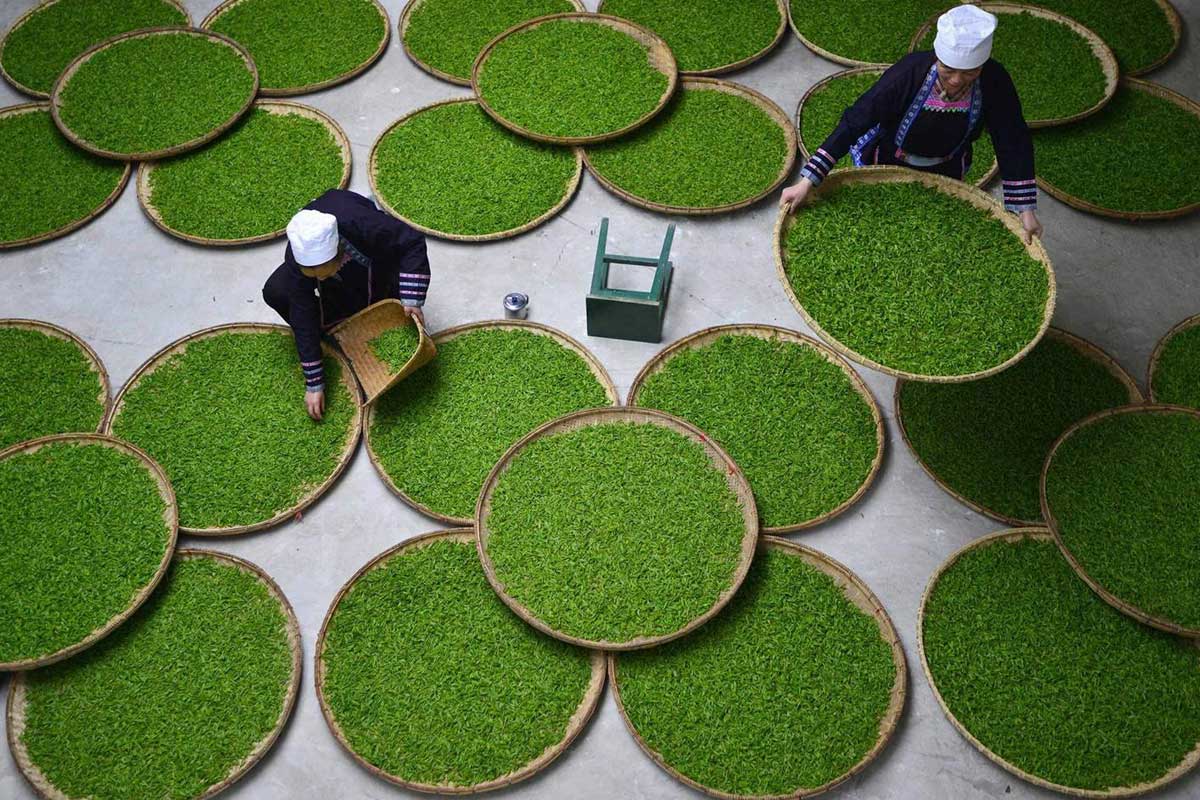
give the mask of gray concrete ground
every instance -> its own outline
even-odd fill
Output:
[[[615,250],[656,252],[667,222],[680,224],[673,255],[677,270],[664,344],[709,325],[758,321],[806,330],[776,278],[771,249],[774,202],[717,219],[670,219],[623,204],[588,177],[566,212],[529,235],[483,246],[429,240],[434,279],[427,314],[432,329],[500,316],[503,293],[517,289],[532,295],[531,319],[558,327],[585,342],[607,367],[622,392],[658,346],[585,337],[584,306],[599,219],[608,215]],[[164,344],[199,328],[232,321],[277,321],[259,297],[261,284],[280,259],[282,243],[223,251],[188,246],[159,232],[142,216],[132,186],[108,212],[84,229],[52,243],[0,255],[0,317],[34,317],[58,323],[85,337],[103,358],[117,390],[139,364]],[[888,451],[883,471],[867,496],[840,519],[793,538],[845,562],[877,592],[899,629],[909,661],[910,697],[899,732],[875,764],[832,796],[870,800],[929,798],[1051,797],[991,764],[958,735],[939,710],[918,665],[916,613],[926,581],[951,551],[1002,526],[972,512],[938,489],[904,448],[891,415],[893,379],[860,369],[888,416]],[[270,755],[225,796],[233,798],[384,798],[405,795],[356,766],[325,727],[312,687],[312,650],[323,615],[338,588],[366,561],[397,542],[438,527],[391,496],[361,450],[345,476],[301,521],[245,538],[183,542],[224,550],[257,562],[276,578],[300,616],[305,648],[305,687],[287,730]],[[1087,216],[1045,197],[1040,210],[1061,288],[1055,324],[1095,341],[1141,380],[1154,343],[1174,322],[1200,311],[1200,215],[1168,224],[1132,225]],[[523,798],[682,798],[698,796],[655,767],[637,748],[607,695],[595,719],[572,749],[542,775],[502,794]],[[352,83],[300,99],[334,115],[355,145],[352,189],[367,192],[366,157],[375,138],[403,113],[436,100],[467,94],[467,90],[438,81],[411,65],[394,36],[382,61]],[[791,35],[769,58],[734,76],[792,112],[806,87],[840,68],[810,53]],[[1200,96],[1200,1],[1175,0],[1190,31],[1181,53],[1153,79],[1194,97]],[[0,754],[0,798],[34,798],[5,749]],[[1165,798],[1200,797],[1200,774],[1193,774],[1159,795]],[[0,0],[0,27],[6,28],[33,0]],[[217,0],[187,0],[194,20],[201,20]],[[0,106],[24,101],[22,96],[0,85]],[[398,20],[404,0],[384,0],[393,21]],[[1121,153],[1112,153],[1111,168],[1122,169]]]

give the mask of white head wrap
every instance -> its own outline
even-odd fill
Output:
[[[997,20],[994,15],[970,4],[955,7],[943,14],[937,21],[937,33],[934,44],[935,53],[941,62],[952,69],[971,70],[982,66],[990,57]]]
[[[337,220],[334,215],[309,209],[304,209],[295,214],[287,225],[286,233],[296,262],[302,267],[313,267],[321,265],[333,259],[338,254],[339,240]]]

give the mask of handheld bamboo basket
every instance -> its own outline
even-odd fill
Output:
[[[421,322],[408,316],[400,300],[386,299],[372,305],[353,315],[329,331],[348,358],[365,396],[365,402],[368,406],[387,390],[432,360],[436,354],[436,347]],[[370,343],[385,331],[415,325],[419,335],[419,342],[416,350],[399,371],[393,371],[391,366],[379,359],[371,348]]]
[[[328,609],[321,627],[315,650],[315,687],[324,719],[339,743],[361,767],[377,777],[408,790],[443,795],[459,795],[474,794],[508,787],[533,776],[545,769],[568,748],[588,724],[596,709],[603,692],[606,671],[603,654],[595,650],[589,654],[591,678],[585,692],[560,741],[549,747],[532,761],[508,773],[483,782],[469,785],[447,783],[433,784],[417,782],[386,771],[374,765],[354,749],[339,724],[326,696],[327,664],[325,658],[328,627],[341,602],[363,577],[389,563],[392,559],[412,553],[432,544],[445,541],[458,543],[474,548],[476,536],[471,528],[459,528],[420,535],[393,547],[373,559],[357,571],[341,588]]]

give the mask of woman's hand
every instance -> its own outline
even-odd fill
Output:
[[[1034,237],[1041,239],[1044,231],[1043,226],[1038,219],[1034,211],[1024,211],[1020,213],[1020,218],[1024,231],[1024,239],[1026,244],[1031,244]]]
[[[404,306],[403,309],[406,316],[415,321],[420,322],[423,328],[425,323],[422,308],[418,306]]]
[[[317,391],[306,391],[305,396],[305,404],[308,415],[314,420],[318,421],[322,420],[325,407],[325,398],[324,389]]]
[[[813,185],[810,179],[806,177],[802,179],[795,185],[785,188],[781,194],[780,207],[787,213],[792,213],[801,205],[805,202],[810,191]]]

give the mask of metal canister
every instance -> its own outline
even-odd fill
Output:
[[[528,314],[529,297],[525,294],[516,292],[505,295],[503,302],[506,319],[519,319],[523,320],[527,318]]]

